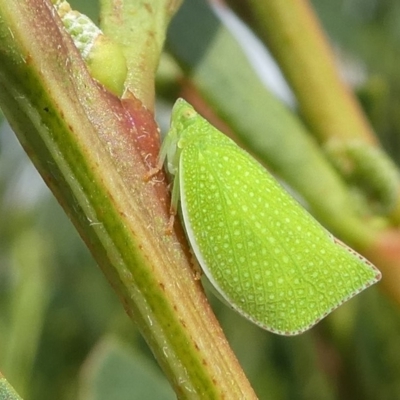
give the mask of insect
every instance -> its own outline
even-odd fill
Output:
[[[173,109],[170,129],[163,143],[160,153],[160,165],[167,159],[167,170],[174,176],[171,205],[172,210],[176,210],[180,201],[184,226],[193,251],[204,273],[219,295],[234,309],[259,326],[274,333],[285,335],[295,335],[306,331],[340,305],[380,279],[381,273],[368,261],[335,238],[296,202],[258,162],[204,119],[184,100],[179,99]]]
[[[127,74],[126,59],[120,46],[105,35],[87,16],[76,11],[72,10],[68,2],[64,0],[52,0],[53,5],[62,21],[66,30],[71,36],[75,45],[79,51],[87,66],[92,77],[101,83],[111,92],[118,96],[122,95],[124,88],[124,84]]]

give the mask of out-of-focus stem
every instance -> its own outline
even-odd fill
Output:
[[[309,124],[322,141],[327,141],[333,138],[351,139],[360,138],[364,141],[376,145],[376,139],[370,126],[354,97],[341,79],[332,53],[326,38],[316,17],[307,0],[228,0],[228,4],[232,2],[265,42],[276,58],[290,83],[297,97],[300,110]]]

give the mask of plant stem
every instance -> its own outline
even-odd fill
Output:
[[[135,99],[120,101],[91,78],[84,63],[49,2],[45,0],[0,0],[0,105],[26,151],[50,188],[69,216],[122,301],[127,312],[137,324],[175,390],[179,398],[252,399],[255,395],[233,355],[207,302],[200,284],[194,278],[189,252],[185,244],[179,224],[171,235],[165,234],[169,219],[167,183],[162,173],[146,183],[149,166],[154,166],[159,144],[158,131],[151,114]]]
[[[117,2],[110,0],[101,0],[100,19],[102,29],[106,35],[121,45],[127,61],[128,75],[125,85],[127,95],[130,91],[140,100],[148,110],[153,110],[155,101],[154,82],[154,77],[158,67],[160,55],[162,51],[165,38],[165,33],[170,20],[179,7],[182,0],[158,0],[150,2],[139,0],[125,0]]]
[[[241,11],[241,15],[247,19],[275,56],[296,94],[301,112],[317,136],[323,141],[327,141],[332,138],[348,139],[361,137],[363,141],[373,144],[377,143],[375,136],[361,109],[353,96],[340,77],[333,55],[317,18],[307,0],[290,0],[283,2],[279,0],[260,1],[256,0],[247,0],[238,2],[234,0],[228,0],[229,3],[236,4]]]

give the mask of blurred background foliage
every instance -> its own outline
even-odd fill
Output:
[[[400,144],[399,132],[400,122],[399,110],[400,104],[400,76],[398,72],[398,67],[400,60],[400,25],[398,20],[400,13],[400,3],[393,0],[340,0],[334,3],[327,0],[316,0],[312,2],[320,18],[334,45],[345,54],[344,59],[349,61],[363,78],[355,83],[355,89],[376,132],[386,149],[398,163],[400,159],[400,155],[397,150]]]
[[[141,337],[124,312],[113,291],[97,267],[69,221],[32,166],[9,128],[3,122],[0,137],[0,369],[23,397],[31,400],[70,399],[173,399],[174,395]],[[209,296],[228,338],[259,398],[276,400],[341,399],[385,400],[400,399],[400,311],[375,287],[343,306],[311,331],[294,338],[279,337],[255,327]],[[400,127],[400,4],[397,0],[314,0],[313,4],[337,53],[339,65],[346,79],[351,83],[386,150],[399,163]],[[161,64],[158,84],[160,125],[164,126],[166,116],[162,112],[179,89],[179,71],[166,57]],[[73,6],[96,20],[98,6],[96,1],[70,1]]]

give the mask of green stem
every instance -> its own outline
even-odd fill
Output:
[[[154,77],[158,67],[160,55],[162,51],[165,38],[165,33],[170,20],[183,0],[158,0],[149,2],[141,0],[125,0],[117,2],[110,0],[101,0],[100,20],[103,32],[117,43],[121,45],[127,62],[128,76],[125,85],[127,90],[126,95],[131,92],[141,101],[147,109],[153,110],[155,99]]]
[[[260,1],[256,0],[228,0],[241,10],[240,14],[250,21],[251,25],[265,42],[276,58],[290,83],[298,99],[300,110],[317,136],[323,141],[339,137],[343,139],[361,138],[368,143],[376,144],[376,138],[360,107],[353,96],[340,78],[335,61],[324,34],[310,5],[307,0],[290,0],[283,2],[279,0]]]
[[[49,2],[45,0],[0,0],[0,105],[26,151],[50,188],[69,216],[122,301],[127,312],[137,324],[174,388],[179,398],[256,398],[226,341],[205,298],[200,283],[194,279],[189,253],[178,225],[172,235],[165,234],[169,219],[167,183],[162,172],[156,178],[146,183],[149,166],[153,166],[159,149],[158,131],[150,113],[135,99],[121,101],[98,85],[90,76],[84,63]]]

